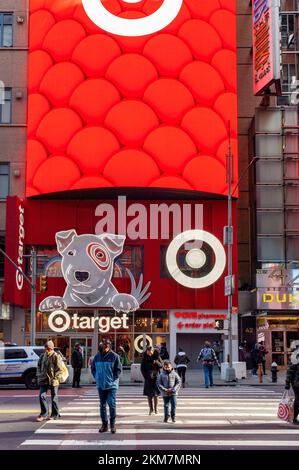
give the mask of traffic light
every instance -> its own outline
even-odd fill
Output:
[[[224,326],[224,321],[222,320],[216,320],[215,323],[215,329],[219,330],[223,330]]]
[[[47,276],[43,275],[40,275],[39,282],[40,288],[40,292],[45,292],[47,289],[48,288],[47,283]]]

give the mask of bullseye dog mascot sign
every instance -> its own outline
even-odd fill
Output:
[[[53,311],[70,307],[101,307],[112,308],[118,312],[131,312],[137,310],[142,303],[151,295],[148,291],[150,281],[142,289],[143,277],[141,273],[137,287],[131,272],[127,269],[131,282],[131,294],[119,293],[111,281],[113,270],[114,260],[123,250],[125,236],[110,234],[95,235],[91,234],[77,235],[75,229],[56,233],[56,242],[58,251],[62,257],[61,268],[65,280],[67,284],[63,297],[51,296],[44,299],[39,306],[41,312]]]

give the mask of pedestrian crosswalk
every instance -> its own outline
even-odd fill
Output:
[[[29,439],[25,440],[19,447],[25,449],[51,449],[60,448],[109,450],[110,449],[179,449],[237,449],[254,448],[261,449],[278,448],[299,448],[299,428],[277,419],[277,407],[281,395],[280,391],[263,388],[239,386],[231,387],[216,387],[209,389],[190,388],[181,390],[178,398],[176,423],[163,423],[163,402],[160,398],[158,414],[149,415],[146,398],[142,396],[142,387],[120,387],[117,398],[117,434],[109,433],[99,434],[98,430],[100,426],[98,393],[94,387],[74,398],[61,408],[62,419],[44,422]]]

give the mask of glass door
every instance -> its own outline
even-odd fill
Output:
[[[271,331],[272,357],[272,361],[274,361],[280,366],[287,367],[291,353],[290,347],[293,340],[297,340],[299,336],[298,330],[293,330],[289,331]]]

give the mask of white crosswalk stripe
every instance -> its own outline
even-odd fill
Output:
[[[176,423],[163,423],[163,402],[159,400],[159,413],[148,416],[147,400],[142,394],[142,387],[121,387],[117,395],[117,434],[105,433],[99,435],[98,430],[100,426],[98,393],[96,389],[91,389],[74,398],[61,408],[62,417],[58,420],[44,422],[35,434],[21,444],[20,448],[30,449],[63,448],[108,450],[113,449],[205,449],[230,449],[234,448],[281,449],[288,448],[299,449],[299,427],[277,420],[277,409],[281,392],[265,388],[247,387],[216,387],[212,389],[184,389],[180,391],[177,404]]]

